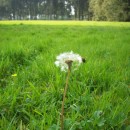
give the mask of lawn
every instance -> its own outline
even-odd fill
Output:
[[[81,65],[78,70],[71,72],[66,100],[65,101],[65,120],[64,124],[65,130],[130,130],[130,23],[116,22],[103,22],[55,21],[0,21],[0,130],[59,130],[60,126],[60,116],[63,92],[65,84],[66,74],[65,72],[61,72],[59,68],[56,67],[54,63],[57,55],[64,52],[68,52],[72,51],[86,58],[86,63]]]

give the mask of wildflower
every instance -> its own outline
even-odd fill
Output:
[[[12,77],[16,77],[18,75],[16,73],[11,75]]]
[[[78,54],[74,54],[72,51],[70,52],[63,53],[56,57],[55,66],[56,64],[56,66],[61,68],[61,71],[67,71],[69,69],[69,65],[68,65],[67,61],[70,61],[74,63],[72,64],[71,62],[72,67],[73,65],[73,70],[76,70],[78,67],[83,61],[82,59],[84,59]]]
[[[61,119],[60,117],[61,125],[61,130],[65,129],[64,128],[64,106],[66,94],[67,92],[69,79],[72,66],[74,69],[74,70],[78,68],[78,66],[83,62],[84,64],[85,60],[85,59],[80,56],[79,54],[74,54],[72,51],[70,52],[63,53],[56,57],[56,61],[55,64],[56,66],[61,68],[61,71],[68,71],[67,77],[66,78],[66,82],[63,94],[63,98],[61,110]]]

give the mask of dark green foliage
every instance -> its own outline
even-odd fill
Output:
[[[106,21],[130,21],[130,4],[129,0],[1,0],[0,3],[0,19],[19,20],[24,20],[22,19],[29,20],[40,20],[38,19],[47,20],[72,20],[72,19],[79,20],[87,20]]]
[[[105,21],[128,21],[130,18],[130,5],[128,0],[123,1],[125,0],[90,0],[89,7],[90,13],[91,11],[91,16],[92,20]]]

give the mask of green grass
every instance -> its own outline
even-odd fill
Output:
[[[65,130],[128,130],[130,127],[130,23],[98,22],[89,22],[63,21],[65,22],[57,21],[38,21],[15,21],[11,22],[5,21],[0,21],[0,129],[3,130],[59,130],[60,124],[60,116],[63,91],[65,85],[66,73],[60,71],[54,64],[57,55],[64,52],[72,51],[81,55],[87,59],[86,63],[81,65],[77,71],[71,73],[71,77],[69,81],[69,87],[65,104]],[[14,78],[12,74],[18,74]]]

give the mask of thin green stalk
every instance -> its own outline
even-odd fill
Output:
[[[66,82],[63,95],[63,98],[61,112],[61,130],[65,129],[64,128],[64,109],[65,99],[68,87],[68,83],[70,75],[71,68],[72,62],[73,61],[66,61],[66,62],[68,66],[68,73],[66,78]]]

